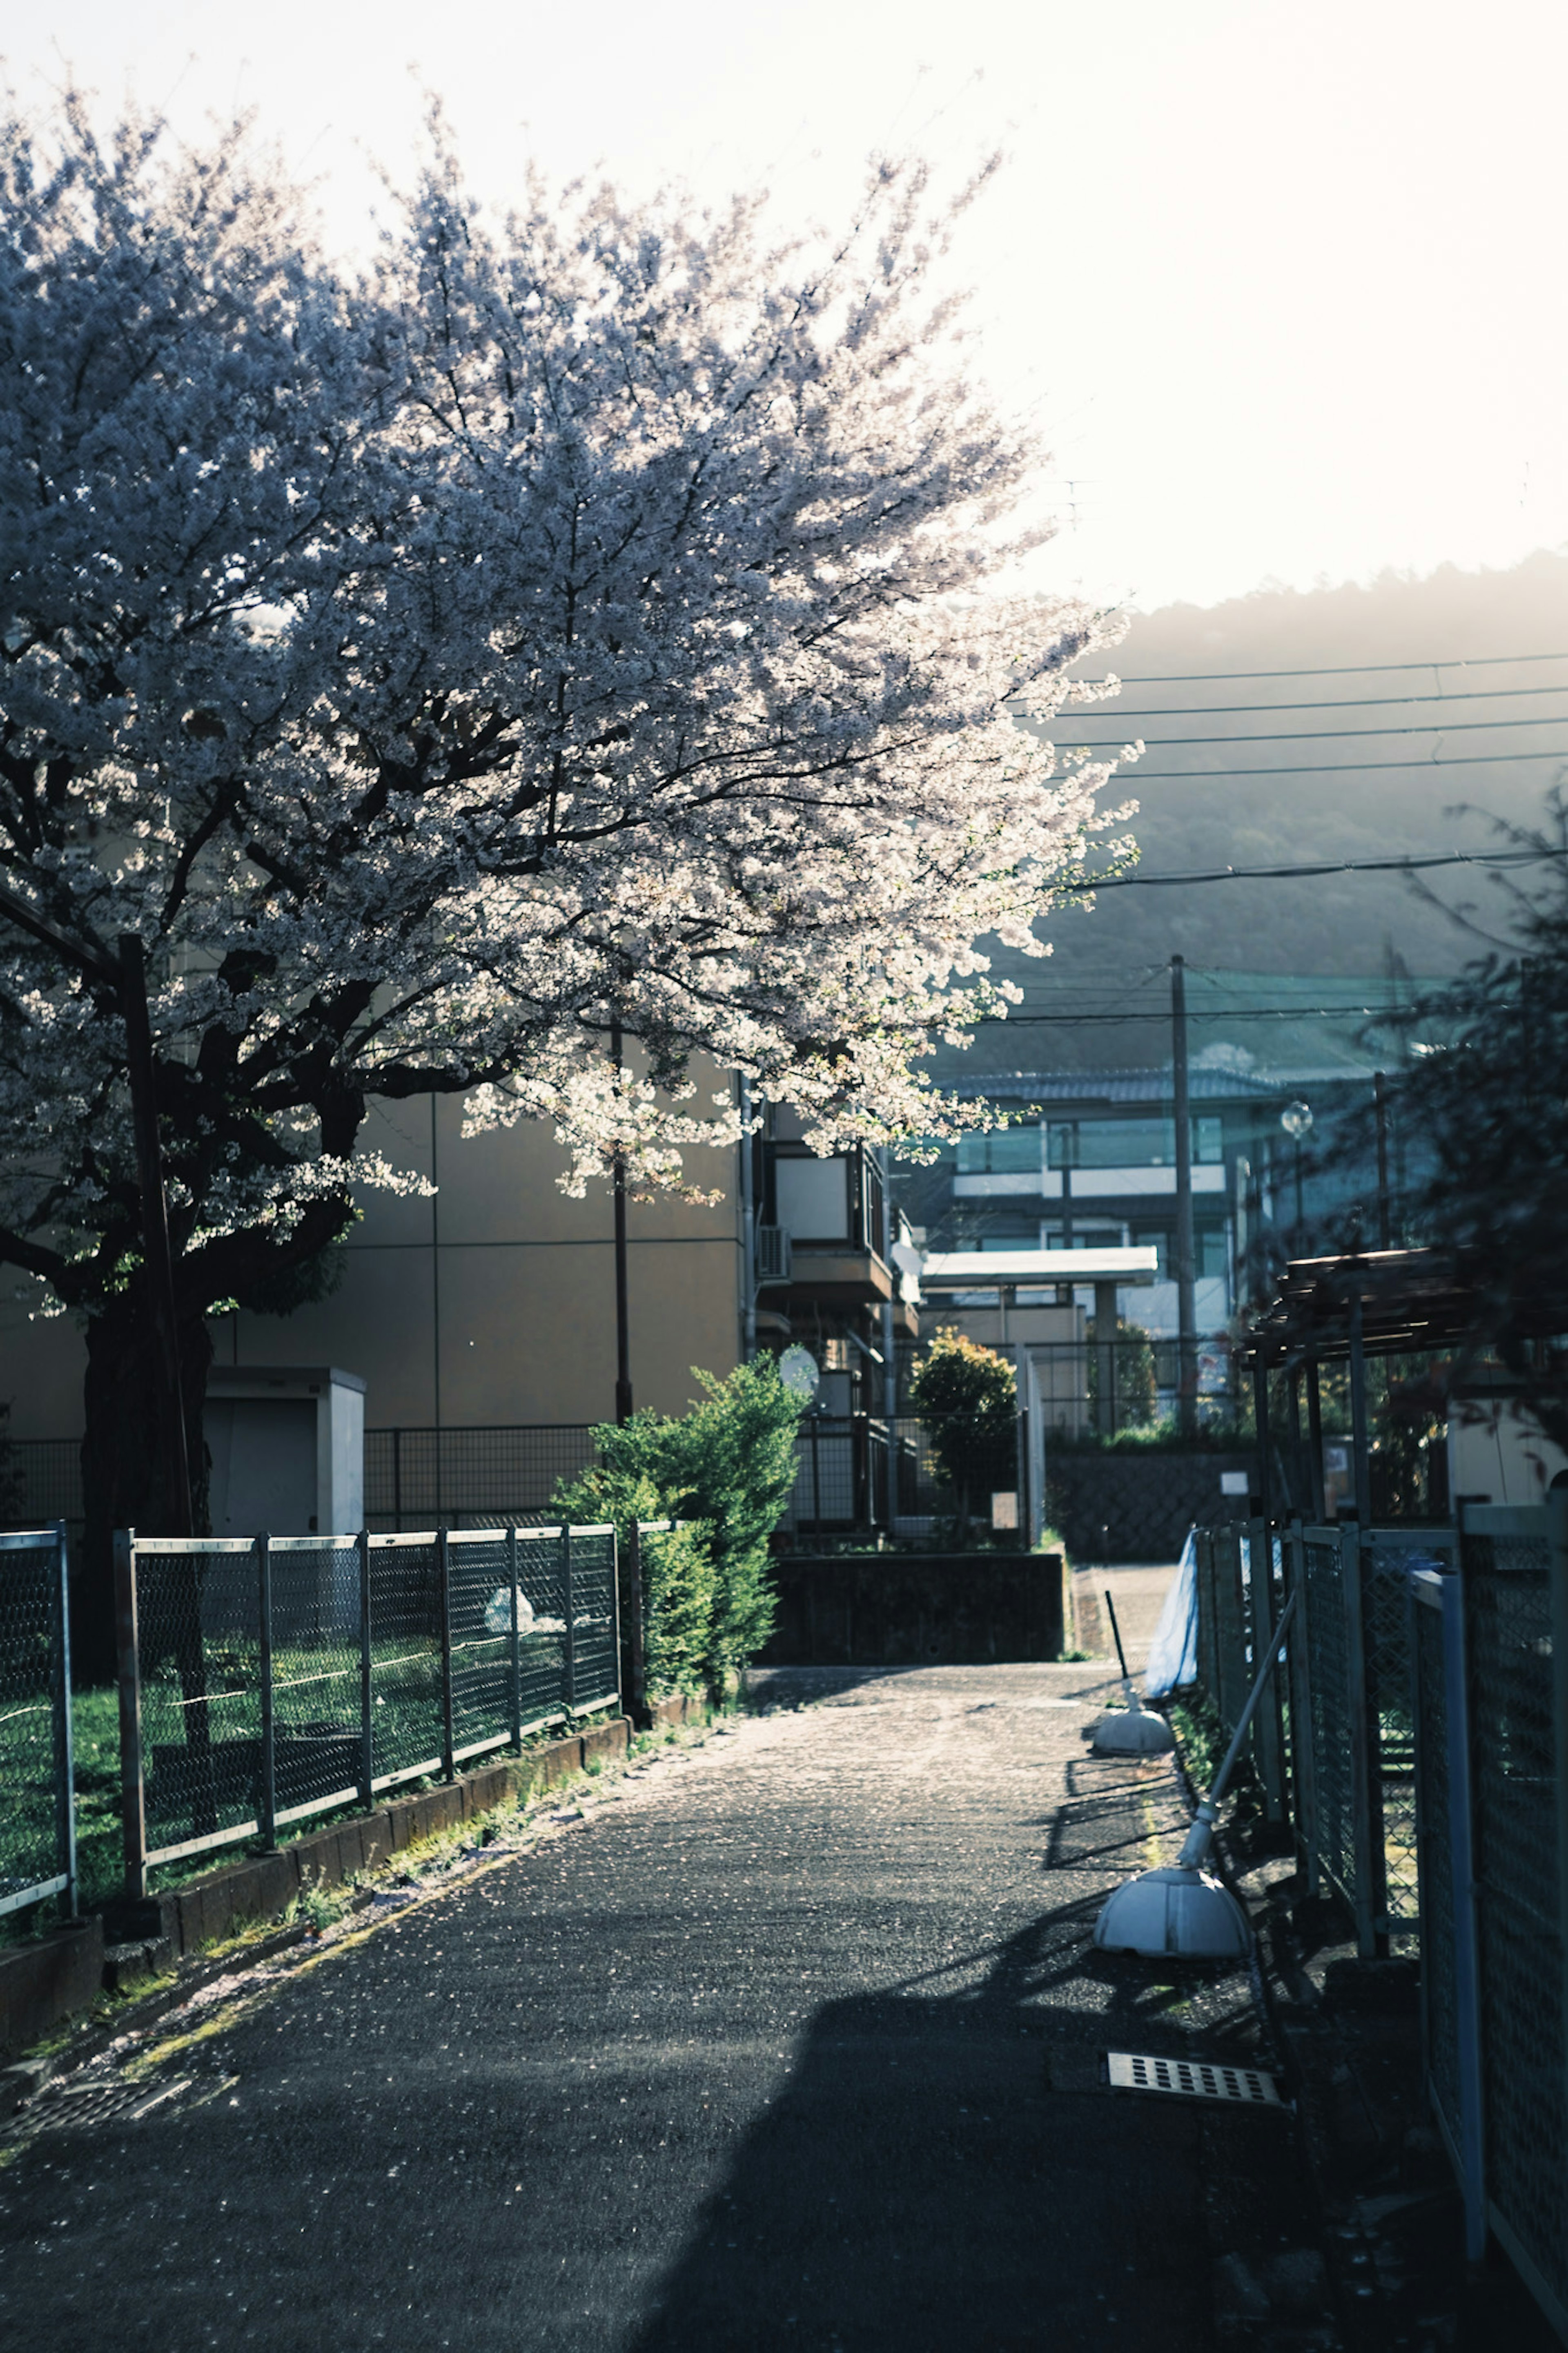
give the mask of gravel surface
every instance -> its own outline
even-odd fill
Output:
[[[1084,1734],[1116,1685],[1103,1664],[879,1671],[779,1671],[757,1680],[771,1710],[569,1802],[542,1844],[376,1918],[264,1982],[236,1978],[78,2085],[54,2086],[0,2178],[0,2333],[33,2353],[220,2346],[638,2353],[692,2347],[1062,2348],[1330,2345],[1291,2117],[1110,2094],[1099,2064],[1105,2048],[1268,2061],[1245,1973],[1194,1980],[1091,1953],[1097,1907],[1121,1877],[1172,1852],[1186,1816],[1169,1762],[1127,1767],[1089,1760]]]

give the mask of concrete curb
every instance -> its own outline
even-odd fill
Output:
[[[373,1811],[312,1831],[271,1853],[249,1855],[184,1885],[154,1893],[130,1916],[108,1915],[124,1941],[106,1942],[104,1915],[94,1915],[36,1943],[0,1953],[0,2054],[26,2050],[91,2006],[104,1990],[123,1991],[245,1926],[279,1920],[306,1889],[334,1887],[463,1822],[537,1796],[584,1771],[593,1760],[622,1759],[628,1752],[633,1726],[616,1715],[517,1756],[499,1757],[452,1781],[382,1804]],[[704,1702],[678,1694],[651,1703],[649,1713],[656,1727],[707,1723],[711,1713]]]

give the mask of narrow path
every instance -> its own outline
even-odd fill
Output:
[[[208,2094],[39,2137],[0,2176],[0,2334],[35,2353],[263,2345],[274,2353],[468,2348],[547,2353],[675,2353],[675,2348],[1079,2348],[1328,2344],[1226,2303],[1226,2256],[1300,2248],[1305,2206],[1289,2117],[1111,2096],[1100,2081],[1103,2048],[1257,2055],[1258,2031],[1245,1975],[1193,1985],[1091,1954],[1088,1935],[1108,1887],[1168,1850],[1184,1818],[1169,1768],[1096,1765],[1082,1737],[1109,1686],[1104,1666],[963,1668],[770,1679],[785,1705],[608,1792],[568,1834],[385,1923],[154,2074]]]

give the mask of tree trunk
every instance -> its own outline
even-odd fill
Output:
[[[81,1452],[86,1519],[83,1553],[73,1597],[72,1651],[75,1679],[88,1683],[112,1682],[116,1672],[113,1534],[130,1526],[148,1535],[163,1534],[161,1467],[156,1405],[159,1374],[151,1321],[137,1286],[88,1323],[88,1366],[84,1388],[85,1430]],[[181,1318],[179,1342],[195,1528],[205,1533],[208,1525],[208,1465],[203,1429],[203,1408],[213,1348],[205,1316]],[[152,1663],[151,1644],[181,1652],[182,1681],[194,1664],[188,1636],[199,1630],[193,1623],[181,1641],[177,1627],[153,1623],[143,1627],[143,1660]],[[191,1712],[205,1717],[205,1699]]]

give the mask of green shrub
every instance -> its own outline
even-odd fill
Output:
[[[681,1523],[666,1532],[646,1535],[642,1557],[645,1617],[645,1671],[648,1691],[656,1695],[681,1689],[696,1694],[710,1681],[718,1581],[709,1527],[705,1523]]]
[[[645,1551],[646,1641],[650,1688],[692,1687],[700,1680],[715,1690],[766,1641],[776,1606],[768,1567],[768,1543],[794,1490],[798,1402],[780,1381],[771,1358],[738,1368],[725,1380],[697,1371],[703,1397],[679,1419],[640,1411],[623,1428],[602,1424],[595,1432],[601,1464],[557,1488],[552,1507],[573,1518],[612,1519],[624,1544],[635,1521],[670,1518],[689,1524],[670,1535],[648,1539]]]

